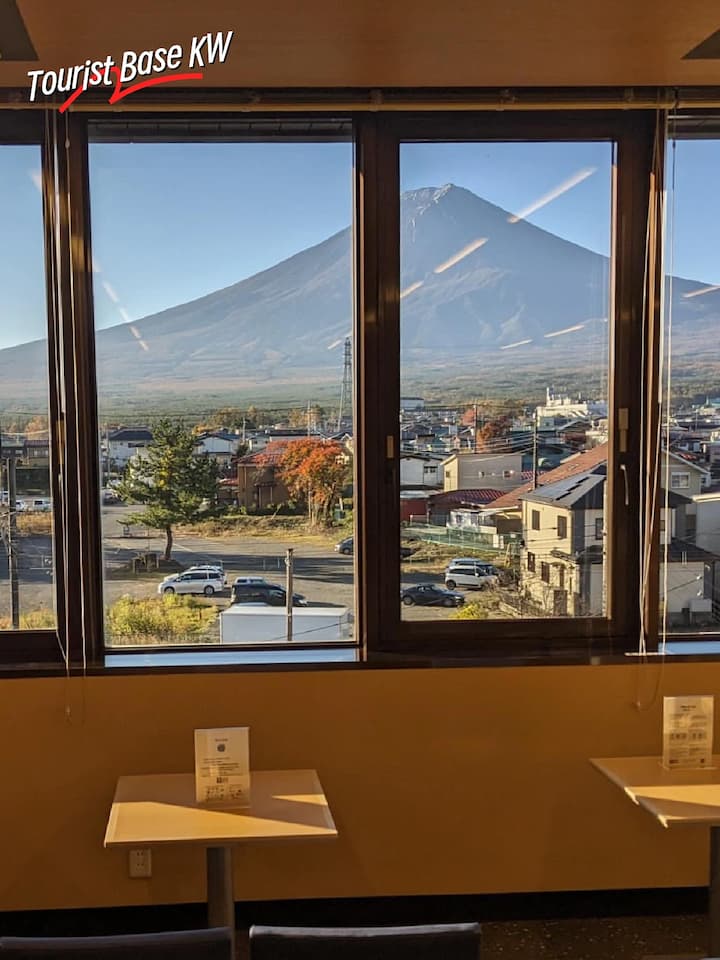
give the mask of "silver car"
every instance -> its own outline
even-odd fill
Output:
[[[182,573],[169,576],[164,578],[157,588],[157,592],[161,595],[184,594],[201,594],[207,596],[211,596],[222,591],[224,586],[223,579],[223,573],[217,570],[189,570]]]
[[[496,586],[499,582],[499,575],[497,569],[489,563],[470,558],[456,558],[451,561],[445,571],[445,586],[450,590],[460,587],[479,589]]]

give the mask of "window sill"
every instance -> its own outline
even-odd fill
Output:
[[[610,652],[609,646],[598,645],[593,651],[586,645],[581,649],[566,648],[534,654],[526,649],[509,656],[494,654],[479,655],[471,651],[445,651],[441,654],[420,651],[376,652],[364,656],[359,648],[348,646],[331,648],[327,647],[208,651],[162,650],[107,653],[101,663],[88,664],[85,675],[102,676],[144,673],[200,673],[380,669],[433,669],[479,667],[541,667],[626,665],[641,662],[656,663],[664,657],[662,653],[650,653],[642,657],[632,653]],[[716,640],[697,639],[668,642],[664,656],[676,662],[715,662],[720,660],[720,637]],[[0,678],[55,677],[67,675],[64,664],[36,662],[0,665]],[[74,677],[83,674],[82,665],[74,665],[71,672]]]

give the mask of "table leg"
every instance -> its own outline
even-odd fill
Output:
[[[713,825],[710,829],[710,861],[708,903],[709,951],[709,957],[720,957],[720,827]]]
[[[235,918],[233,892],[232,857],[232,847],[207,847],[207,881],[208,923],[209,927],[229,927],[232,932],[233,942],[233,951],[235,944]]]

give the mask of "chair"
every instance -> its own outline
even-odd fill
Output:
[[[7,960],[174,960],[233,960],[230,928],[212,928],[199,930],[142,934],[127,934],[104,936],[47,938],[43,937],[0,937],[0,959]]]
[[[307,928],[264,926],[253,926],[250,930],[250,960],[376,960],[478,960],[480,941],[480,926],[474,923],[461,924],[425,925],[371,928],[356,927],[346,928]]]

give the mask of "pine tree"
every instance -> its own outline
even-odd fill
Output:
[[[206,455],[198,455],[195,451],[195,435],[182,422],[176,423],[163,418],[154,429],[152,442],[148,445],[146,455],[133,457],[127,464],[123,478],[117,488],[119,496],[128,503],[142,504],[146,508],[128,517],[130,523],[139,523],[164,531],[166,538],[164,560],[170,560],[173,546],[173,527],[179,524],[190,523],[200,518],[207,507],[208,501],[215,502],[218,472],[216,463]]]

